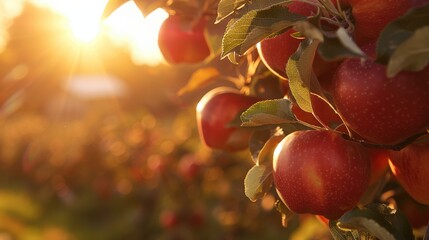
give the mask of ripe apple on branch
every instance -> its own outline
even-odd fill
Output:
[[[429,122],[429,88],[428,55],[423,53],[429,44],[424,40],[429,34],[427,17],[429,13],[429,4],[409,1],[303,1],[255,2],[239,4],[233,0],[219,2],[218,21],[231,17],[230,23],[224,33],[221,57],[246,55],[256,45],[261,59],[268,69],[288,83],[291,94],[279,99],[258,102],[242,114],[242,125],[247,127],[278,126],[277,134],[284,134],[286,140],[278,145],[273,158],[274,165],[256,162],[246,178],[246,192],[251,200],[261,196],[260,190],[267,191],[267,185],[273,184],[286,206],[296,213],[309,213],[328,216],[338,226],[348,225],[350,229],[361,230],[366,221],[373,220],[379,224],[374,228],[364,228],[368,233],[377,235],[377,229],[383,228],[392,236],[409,236],[407,231],[398,233],[394,222],[384,221],[386,216],[375,210],[373,206],[364,207],[358,203],[366,189],[371,169],[366,163],[366,176],[356,177],[349,181],[330,180],[337,174],[325,174],[333,167],[321,168],[327,163],[325,159],[336,159],[347,166],[341,172],[346,176],[350,176],[348,171],[357,168],[359,160],[349,160],[368,153],[368,148],[390,151],[394,159],[397,151],[421,139],[426,139]],[[292,145],[296,136],[309,135],[332,135],[341,140],[338,146],[361,145],[359,153],[348,152],[341,157],[332,157],[334,146],[325,146],[330,140],[322,141],[315,137]],[[322,112],[333,112],[334,121],[339,121],[341,125],[330,126],[322,118],[314,99],[323,99],[329,109]],[[356,195],[350,206],[341,209],[338,198],[333,196],[345,187]],[[314,130],[301,131],[289,127],[299,122]],[[360,216],[367,213],[365,220],[350,225],[349,220]],[[320,68],[330,73],[326,79],[321,77]],[[417,163],[418,157],[405,157]],[[353,187],[354,181],[361,181],[358,187]],[[331,191],[324,189],[330,189],[330,181],[334,183]],[[333,231],[333,235],[347,233]],[[360,161],[372,161],[365,157]],[[412,182],[423,187],[428,185]],[[378,235],[382,238],[388,235]]]
[[[202,141],[210,148],[231,151],[249,148],[254,164],[245,179],[245,195],[255,202],[273,187],[287,209],[281,214],[313,214],[328,218],[330,231],[335,239],[359,238],[366,239],[414,239],[412,227],[402,212],[387,205],[375,202],[375,197],[380,196],[386,182],[394,176],[411,197],[423,204],[429,204],[427,191],[429,171],[427,167],[429,130],[429,40],[429,0],[390,0],[382,1],[360,0],[251,0],[222,0],[217,2],[207,0],[202,12],[207,12],[215,5],[217,9],[216,23],[228,21],[222,39],[220,59],[227,58],[236,65],[242,57],[258,56],[254,63],[261,63],[280,81],[279,88],[286,89],[281,97],[259,99],[250,91],[256,78],[248,78],[234,90],[222,88],[212,90],[203,97],[197,107],[197,121]],[[169,50],[173,62],[202,62],[209,53],[199,31],[179,46],[187,50],[174,58],[175,50]],[[374,153],[378,151],[389,157],[390,172],[385,163],[382,171],[376,167]],[[167,37],[161,33],[160,47],[168,49]],[[204,14],[196,15],[194,23]],[[171,9],[180,5],[170,4]],[[259,64],[248,64],[249,68]],[[197,39],[196,43],[187,45]]]

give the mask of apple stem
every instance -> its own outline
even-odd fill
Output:
[[[330,0],[318,0],[321,5],[322,5],[322,9],[326,10],[328,13],[328,15],[336,16],[340,16],[340,11],[334,6]]]
[[[329,130],[330,128],[326,126],[321,122],[320,121],[320,120],[316,118],[318,117],[315,117],[317,121],[318,120],[321,123],[322,127],[316,126],[314,125],[298,119],[297,118],[296,122],[302,125],[310,128],[316,130],[324,130],[328,129]]]
[[[355,139],[352,136],[353,134],[349,127],[349,125],[348,127],[346,123],[345,125],[345,121],[342,115],[343,114],[339,114],[341,113],[337,111],[336,108],[331,105],[335,112],[337,113],[346,129],[347,133],[347,138],[350,139]],[[328,102],[328,103],[332,104],[329,102]]]
[[[323,7],[322,9],[326,10],[328,12],[328,16],[323,16],[320,18],[327,22],[336,26],[342,26],[351,34],[354,30],[354,25],[352,21],[351,20],[351,15],[349,10],[343,10],[342,8],[339,0],[336,0],[338,6],[334,6],[332,2],[329,0],[318,0]]]
[[[323,127],[324,128],[328,130],[333,130],[333,129],[322,121],[321,120],[317,115],[313,114],[313,115],[316,119]]]
[[[417,139],[427,134],[427,132],[423,132],[412,136],[401,142],[397,144],[391,145],[381,144],[377,144],[365,141],[366,140],[356,139],[347,134],[342,134],[345,139],[359,143],[366,147],[380,149],[387,149],[391,150],[398,151],[409,145]]]
[[[354,32],[354,24],[351,20],[351,15],[350,10],[346,11],[342,11],[343,17],[341,18],[345,20],[347,25],[346,30],[350,33]]]

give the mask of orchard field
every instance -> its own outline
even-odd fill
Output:
[[[140,239],[145,240],[249,240],[275,239],[312,240],[429,240],[429,0],[251,0],[102,0],[84,1],[52,0],[0,0],[0,47],[0,240]]]

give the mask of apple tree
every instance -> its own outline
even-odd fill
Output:
[[[209,148],[225,151],[249,151],[249,157],[254,163],[244,180],[244,194],[252,201],[258,201],[273,189],[277,194],[276,208],[281,214],[284,226],[293,215],[310,214],[323,221],[334,239],[422,239],[429,220],[429,143],[429,0],[372,1],[368,0],[206,0],[192,1],[134,0],[144,15],[158,8],[164,8],[171,15],[160,28],[159,45],[166,60],[171,64],[199,64],[198,68],[180,94],[186,94],[225,79],[231,84],[209,91],[199,102],[196,109],[198,127],[202,142]],[[106,17],[127,0],[110,0],[104,11]],[[231,64],[232,68],[227,72],[219,62]]]

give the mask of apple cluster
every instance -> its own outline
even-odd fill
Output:
[[[392,1],[348,0],[333,0],[332,4],[345,19],[340,20],[328,9],[323,9],[317,4],[324,1],[293,1],[282,4],[291,13],[312,17],[323,12],[319,27],[321,32],[334,32],[339,27],[346,29],[351,42],[361,53],[357,56],[350,55],[328,59],[321,51],[316,51],[312,57],[311,75],[320,88],[309,88],[310,111],[302,107],[297,99],[301,93],[296,93],[292,88],[286,91],[284,98],[289,104],[294,119],[285,123],[299,123],[308,128],[289,132],[283,130],[284,138],[274,148],[272,159],[272,175],[273,183],[280,199],[292,212],[300,214],[309,213],[335,221],[347,212],[362,204],[362,199],[372,186],[386,180],[386,174],[391,174],[412,199],[423,205],[429,205],[429,143],[428,138],[429,116],[429,65],[416,70],[401,70],[391,76],[387,74],[387,66],[378,59],[377,45],[381,34],[388,25],[417,7],[427,6],[429,1],[396,0]],[[227,151],[236,151],[246,149],[256,128],[240,126],[237,120],[242,112],[261,101],[257,96],[251,96],[231,88],[219,88],[211,91],[202,98],[197,107],[197,121],[201,138],[207,147]],[[300,33],[298,28],[292,27],[265,38],[256,44],[256,51],[266,68],[288,87],[289,79],[288,72],[289,62],[301,49],[303,43],[311,34]],[[278,128],[273,135],[281,133],[278,121],[272,121]]]
[[[394,190],[395,207],[404,211],[414,228],[427,225],[429,217],[429,58],[427,53],[429,32],[429,0],[287,0],[282,1],[200,0],[196,1],[162,1],[161,6],[167,6],[170,14],[160,28],[158,39],[160,50],[169,64],[206,64],[209,56],[216,53],[207,42],[207,24],[230,18],[222,38],[221,55],[237,65],[237,72],[247,67],[247,75],[232,80],[234,87],[217,87],[206,93],[197,104],[196,117],[200,138],[205,145],[214,150],[234,152],[248,149],[255,164],[245,178],[245,194],[254,202],[274,187],[280,200],[278,205],[296,214],[312,214],[329,223],[335,239],[356,239],[356,235],[337,236],[344,229],[368,230],[376,239],[411,239],[409,232],[396,213],[383,205],[370,205],[377,200],[391,204],[391,198],[382,193],[388,184],[396,183],[403,192]],[[192,176],[200,169],[189,160],[180,165],[182,174]],[[219,70],[208,74],[190,85],[201,85],[221,75]],[[161,221],[167,225],[176,225],[176,219],[166,214]],[[212,22],[213,13],[210,9],[214,2],[217,8],[217,19]],[[417,220],[411,216],[413,211],[421,211]],[[238,61],[243,55],[247,61]]]

